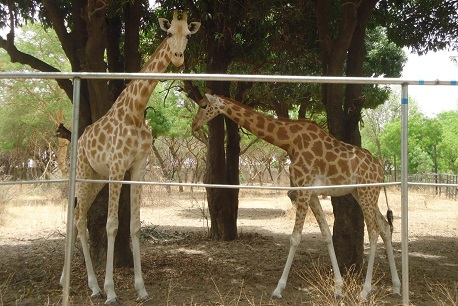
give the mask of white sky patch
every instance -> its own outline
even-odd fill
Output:
[[[454,81],[458,82],[458,64],[453,62],[450,58],[452,55],[458,57],[458,52],[438,51],[440,52],[430,52],[422,56],[411,54],[406,50],[408,56],[408,60],[403,70],[402,77],[415,80],[429,80]],[[444,86],[417,85],[408,87],[408,91],[409,97],[413,99],[417,102],[420,109],[427,116],[432,117],[441,112],[452,110],[458,110],[458,85],[450,86]]]

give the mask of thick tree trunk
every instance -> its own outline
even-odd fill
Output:
[[[209,123],[209,135],[207,153],[207,163],[205,175],[205,183],[220,184],[239,184],[239,172],[238,165],[240,148],[239,141],[238,128],[236,124],[222,116],[218,116]],[[217,240],[233,240],[237,238],[238,189],[207,188],[207,197],[211,221],[210,238]],[[214,91],[225,95],[229,95],[229,83],[223,83],[209,82],[208,86]],[[226,122],[227,142],[225,151],[225,120]]]
[[[351,195],[348,196],[332,199],[335,220],[333,234],[333,241],[336,252],[336,255],[339,260],[339,266],[342,271],[347,271],[353,264],[357,272],[362,268],[363,260],[364,228],[364,217],[359,205]],[[361,137],[358,125],[360,121],[364,99],[362,97],[362,84],[347,84],[345,88],[344,115],[342,124],[343,128],[339,138],[348,143],[361,146]],[[366,53],[364,41],[365,37],[365,29],[376,1],[367,1],[363,3],[358,12],[359,17],[352,38],[347,57],[346,76],[363,76],[363,65]]]
[[[239,141],[238,128],[235,123],[218,116],[209,123],[209,135],[207,153],[207,162],[204,180],[206,183],[219,184],[239,184],[239,171],[238,167],[240,147]],[[234,9],[229,1],[210,2],[214,13],[205,25],[206,47],[206,73],[226,73],[231,60],[231,49],[233,45],[232,36],[233,38],[234,21],[228,18],[230,8]],[[207,197],[211,221],[210,238],[218,240],[232,240],[237,238],[237,227],[238,199],[239,189],[207,188]],[[207,83],[207,88],[215,94],[230,96],[230,82],[225,82],[212,81]],[[225,134],[227,142],[225,146]]]
[[[359,205],[351,194],[341,197],[332,197],[332,203],[334,216],[335,220],[333,228],[333,243],[341,272],[345,273],[350,267],[354,266],[356,270],[361,269],[363,261],[364,227],[364,219]],[[339,84],[327,84],[322,87],[326,90],[326,98],[327,120],[329,129],[332,135],[343,141],[343,135],[347,132],[344,124],[345,120],[344,112],[342,110],[342,92],[343,86]]]
[[[106,71],[105,49],[109,56],[110,63],[109,67],[112,72],[123,71],[125,67],[130,71],[140,71],[139,53],[126,48],[129,54],[125,59],[128,64],[124,64],[121,59],[119,45],[112,44],[119,41],[121,27],[118,19],[106,19],[106,9],[94,8],[87,7],[86,15],[91,17],[87,19],[87,41],[83,58],[85,71]],[[108,200],[108,185],[101,190],[88,213],[88,229],[91,241],[91,256],[96,266],[104,265],[106,258],[107,239],[106,234],[106,227]],[[130,185],[123,185],[119,201],[119,227],[116,238],[114,260],[116,266],[133,266],[133,259],[130,244]],[[105,80],[90,80],[87,87],[89,97],[92,121],[94,122],[105,114],[124,87],[121,81],[111,82],[111,91]],[[133,23],[126,26],[126,35],[129,39],[131,48],[138,49],[138,42],[135,43],[135,38],[138,38],[138,27],[139,21],[132,20],[139,17],[140,5],[138,0],[135,4],[126,4],[126,21]],[[126,173],[125,180],[130,180],[130,174]],[[112,26],[108,30],[107,22]]]
[[[355,41],[364,41],[364,30],[377,0],[369,0],[342,5],[342,10],[337,35],[332,39],[330,22],[331,0],[315,1],[315,7],[322,59],[323,75],[330,76],[342,76],[344,72],[344,63],[347,58],[347,75],[362,76],[362,64],[365,55],[361,51],[361,45],[354,45]],[[364,224],[362,211],[356,201],[350,194],[344,197],[332,198],[332,202],[335,220],[333,231],[333,241],[339,265],[342,272],[353,266],[358,270],[362,267],[363,260]],[[360,145],[361,141],[358,126],[361,107],[357,107],[355,102],[362,87],[350,85],[346,86],[345,100],[342,100],[344,91],[343,86],[339,84],[323,84],[323,102],[326,109],[328,126],[330,133],[339,139],[352,144]]]
[[[337,37],[332,41],[329,35],[329,26],[326,21],[329,16],[325,12],[326,5],[329,11],[329,3],[317,2],[317,16],[321,42],[324,75],[342,75],[345,56],[347,57],[347,76],[363,76],[362,70],[365,54],[364,45],[365,29],[377,0],[366,0],[352,6],[348,5],[344,8],[340,22],[341,26]],[[333,241],[340,269],[344,272],[353,265],[357,270],[361,269],[363,261],[364,226],[362,211],[356,201],[350,194],[346,196],[332,199],[335,220],[333,232]],[[323,89],[323,102],[325,103],[328,116],[328,126],[332,135],[345,142],[361,146],[361,137],[358,129],[363,101],[361,97],[362,87],[358,85],[345,85],[345,100],[342,102],[343,90],[342,85],[334,84],[324,84]]]
[[[138,51],[139,28],[142,8],[141,1],[131,1],[125,5],[125,52],[124,56],[125,64],[120,54],[119,45],[122,28],[120,18],[106,18],[108,4],[100,1],[71,1],[72,9],[71,33],[67,31],[69,24],[64,20],[59,4],[51,0],[44,0],[43,4],[46,9],[44,13],[55,31],[70,62],[73,71],[105,72],[108,68],[105,59],[105,51],[107,50],[110,71],[140,71],[140,55]],[[109,87],[106,80],[82,80],[80,93],[79,126],[79,137],[88,125],[94,122],[106,113],[124,86],[123,82],[109,82],[117,85]],[[95,265],[99,265],[106,261],[106,235],[105,228],[107,212],[108,194],[106,186],[101,192],[92,206],[88,216],[88,227],[92,244],[98,247],[91,250]],[[129,236],[130,208],[129,186],[124,186],[120,199],[119,219],[120,223],[116,243],[115,262],[119,265],[132,264]],[[19,51],[14,45],[14,31],[7,35],[7,40],[0,39],[0,47],[6,49],[13,62],[17,61],[44,72],[57,72],[55,68],[34,57]],[[71,100],[73,95],[73,87],[70,80],[55,80]],[[107,22],[112,26],[108,29]]]
[[[88,222],[89,236],[91,243],[91,257],[96,267],[104,268],[106,260],[107,239],[106,230],[106,223],[108,211],[108,191],[109,187],[108,183],[99,193],[92,205],[88,213]],[[114,257],[115,266],[133,266],[133,258],[130,246],[130,185],[123,185],[120,198],[119,209],[119,227],[115,243],[115,252]],[[130,174],[126,173],[124,180],[130,180]]]

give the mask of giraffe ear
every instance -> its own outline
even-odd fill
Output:
[[[167,19],[163,18],[158,18],[159,22],[160,28],[165,31],[169,31],[167,30],[169,29],[171,25],[169,21]]]
[[[188,28],[190,32],[190,34],[194,34],[200,29],[201,23],[199,22],[191,22],[188,26]]]
[[[205,95],[207,99],[210,103],[215,103],[217,98],[217,96],[215,95],[210,94],[206,93]]]

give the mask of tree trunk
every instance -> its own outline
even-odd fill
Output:
[[[86,15],[91,17],[86,19],[88,36],[83,60],[85,71],[106,71],[105,50],[109,56],[110,63],[109,67],[112,72],[124,71],[124,67],[130,71],[140,71],[139,54],[131,49],[138,49],[138,42],[135,43],[135,38],[138,38],[138,20],[141,7],[139,0],[134,3],[126,5],[126,22],[131,23],[126,28],[126,35],[130,42],[125,51],[129,53],[125,58],[126,64],[121,59],[119,45],[112,44],[119,41],[121,27],[118,18],[106,19],[106,9],[92,8],[87,7]],[[97,196],[88,213],[88,228],[91,244],[91,252],[91,256],[96,266],[104,265],[106,258],[107,239],[106,234],[106,225],[108,206],[108,185],[106,185]],[[116,266],[133,266],[133,259],[130,244],[130,185],[123,185],[119,201],[119,226],[115,243],[114,262]],[[107,86],[106,80],[90,80],[87,87],[88,91],[91,111],[92,122],[96,121],[106,113],[124,87],[123,83],[118,81],[110,82],[111,86]],[[130,173],[126,173],[124,180],[130,180]],[[107,21],[110,26],[108,30]]]
[[[136,72],[140,70],[139,35],[140,19],[142,15],[142,2],[138,0],[127,2],[123,8],[126,28],[122,29],[122,23],[119,17],[107,17],[108,3],[100,1],[71,1],[71,22],[66,21],[62,14],[61,5],[51,0],[44,0],[42,3],[45,8],[43,12],[55,31],[70,62],[73,71],[103,72],[107,71],[107,64],[105,60],[105,50],[109,64],[108,67],[111,72],[118,72],[124,70]],[[94,122],[106,113],[124,87],[124,83],[120,81],[94,80],[82,80],[81,84],[78,132],[79,137],[88,125]],[[98,196],[91,208],[88,218],[88,227],[92,244],[97,246],[96,250],[91,249],[95,265],[99,265],[106,260],[106,234],[105,229],[108,197],[107,186]],[[130,204],[129,186],[124,186],[120,198],[119,229],[116,242],[115,262],[119,265],[131,264],[132,260],[129,243]],[[21,62],[43,72],[57,72],[55,68],[41,60],[19,51],[14,44],[14,30],[7,35],[7,40],[0,39],[0,47],[6,49],[13,62]],[[71,100],[73,95],[73,87],[71,81],[58,79],[57,82]],[[125,34],[124,57],[120,56],[120,38],[123,30]],[[71,25],[71,33],[67,30]]]
[[[108,212],[108,193],[109,187],[107,183],[102,189],[94,201],[88,213],[88,223],[89,237],[91,242],[91,246],[98,246],[96,247],[91,247],[91,257],[96,267],[104,268],[106,261],[107,238],[106,229],[106,223]],[[123,185],[121,191],[119,206],[119,228],[116,237],[114,259],[115,266],[133,266],[133,258],[130,246],[130,185]],[[130,180],[130,174],[126,173],[124,180]]]
[[[333,228],[333,243],[341,272],[346,273],[347,269],[354,266],[357,271],[361,269],[363,261],[364,227],[364,221],[361,209],[352,195],[348,195],[340,197],[331,197],[335,221]],[[332,135],[343,141],[346,128],[344,124],[344,114],[342,110],[342,85],[338,84],[327,84],[323,86],[326,90],[327,99],[326,104],[328,116],[327,119],[329,129]]]
[[[363,251],[364,237],[364,217],[361,209],[359,205],[351,195],[332,199],[333,208],[335,219],[333,234],[333,241],[339,263],[339,266],[342,271],[347,271],[353,264],[356,271],[362,270],[363,259],[364,255]],[[374,6],[377,1],[365,1],[358,10],[358,22],[354,30],[350,46],[348,50],[346,72],[346,76],[363,76],[363,65],[366,53],[365,45],[364,43],[366,26]],[[362,84],[347,84],[345,88],[344,114],[343,127],[340,139],[348,143],[361,146],[361,136],[359,130],[359,125],[364,100],[362,97]]]
[[[347,75],[362,76],[362,64],[364,60],[364,33],[366,26],[377,0],[367,0],[352,4],[346,3],[342,7],[342,11],[336,36],[331,35],[330,15],[331,9],[331,1],[315,1],[315,7],[322,59],[323,75],[330,76],[342,76],[344,72],[344,63],[347,58]],[[355,266],[356,270],[361,269],[363,261],[364,223],[362,211],[356,201],[351,195],[342,197],[332,198],[332,202],[335,219],[333,233],[333,241],[339,265],[342,272],[346,272],[351,266]],[[343,101],[343,86],[339,84],[323,84],[323,102],[326,109],[328,126],[330,133],[340,140],[353,144],[360,145],[361,141],[358,126],[362,105],[356,105],[361,92],[361,87],[356,85],[346,85],[345,100]]]
[[[238,128],[235,123],[221,116],[217,116],[216,118],[209,122],[209,134],[207,154],[207,163],[205,175],[205,183],[218,184],[239,184],[239,175],[238,163],[240,150]],[[233,240],[237,238],[238,189],[207,188],[207,198],[211,221],[210,238],[217,240]],[[208,87],[212,88],[214,92],[229,95],[229,83],[225,82],[223,83],[209,82]],[[227,144],[225,151],[225,124],[226,120]]]
[[[235,123],[229,120],[225,120],[223,116],[218,116],[209,122],[209,135],[207,153],[207,161],[204,182],[215,184],[239,184],[239,155],[240,149],[238,127]],[[236,27],[237,20],[229,18],[231,9],[241,9],[242,5],[233,5],[227,1],[217,1],[211,2],[212,17],[208,19],[205,25],[206,49],[206,73],[227,73],[228,67],[232,59],[231,52],[233,45],[233,31]],[[238,199],[239,189],[207,188],[207,197],[211,221],[211,226],[209,235],[212,239],[229,241],[237,238],[237,227]],[[209,81],[206,85],[214,94],[230,96],[230,82]],[[225,134],[227,142],[225,146]]]

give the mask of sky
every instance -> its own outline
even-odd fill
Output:
[[[437,79],[446,81],[453,80],[458,81],[458,64],[451,61],[449,56],[458,56],[458,52],[449,52],[445,51],[433,52],[429,52],[425,55],[421,56],[410,54],[406,48],[405,51],[408,56],[408,60],[403,70],[402,77],[407,79],[420,80],[435,80]],[[458,85],[450,86],[446,86],[440,85],[436,86],[432,85],[413,85],[408,87],[408,91],[409,99],[415,100],[419,106],[421,112],[429,117],[433,117],[439,113],[445,111],[454,110],[458,110]]]

